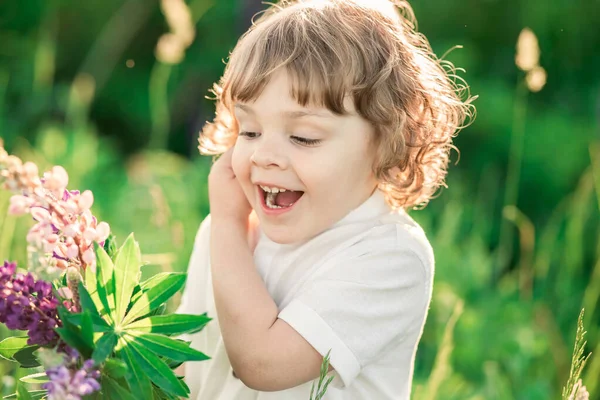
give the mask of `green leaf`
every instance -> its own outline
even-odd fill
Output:
[[[80,281],[78,285],[79,287],[80,303],[81,301],[82,310],[87,311],[92,315],[96,315],[100,316],[96,305],[92,299],[90,294],[82,281]]]
[[[129,345],[121,338],[118,342],[123,346],[120,354],[122,359],[127,364],[128,372],[126,375],[126,380],[130,387],[130,391],[136,394],[140,399],[149,399],[152,395],[152,385],[150,380],[146,373],[141,368],[134,357],[133,352]]]
[[[44,372],[39,372],[41,373],[36,373],[28,375],[19,379],[21,382],[33,384],[38,384],[45,383],[49,381],[49,379],[46,373]]]
[[[166,357],[176,361],[201,361],[210,359],[211,358],[201,352],[190,347],[188,343],[170,338],[159,334],[145,333],[138,334],[132,333],[128,333],[128,336],[134,339],[136,343],[142,346],[146,349],[158,355]]]
[[[13,358],[16,361],[20,364],[22,368],[34,368],[40,366],[39,361],[33,353],[41,346],[33,345],[35,346],[28,346],[14,353]]]
[[[114,278],[115,284],[115,310],[116,314],[114,319],[117,323],[123,320],[126,311],[131,300],[133,289],[139,282],[141,262],[141,257],[138,243],[134,239],[133,234],[130,234],[121,248],[115,260]]]
[[[166,358],[165,357],[165,362],[166,362],[170,369],[175,370],[185,362],[180,361],[176,361]],[[210,360],[210,357],[209,358]]]
[[[103,374],[107,375],[115,379],[121,378],[125,376],[128,370],[127,366],[123,360],[116,358],[111,358],[106,361],[102,370]]]
[[[104,306],[98,294],[96,274],[91,268],[87,268],[84,273],[85,288],[97,309],[99,315],[102,315],[106,313]]]
[[[83,338],[81,332],[77,332],[67,328],[63,327],[59,328],[55,328],[55,330],[68,345],[78,350],[86,359],[91,357],[92,352],[93,348],[89,346]]]
[[[97,242],[93,242],[96,253],[97,261],[96,270],[97,292],[100,300],[106,312],[106,314],[111,322],[115,320],[114,315],[115,308],[114,297],[114,266],[112,261],[104,249],[97,244]]]
[[[112,353],[117,343],[118,337],[113,333],[108,333],[101,337],[96,344],[96,347],[92,355],[92,359],[97,363],[95,364],[100,364],[106,360]]]
[[[102,390],[105,395],[105,399],[133,400],[137,400],[137,397],[129,393],[127,389],[122,387],[119,383],[110,377],[104,376],[102,379]]]
[[[131,300],[132,303],[135,303],[143,294],[146,291],[150,288],[159,285],[166,280],[167,280],[172,273],[168,272],[163,272],[156,274],[141,283],[139,292],[135,293]]]
[[[158,387],[154,387],[154,395],[153,399],[156,400],[178,400],[181,398],[180,397],[172,395],[168,393],[166,393]]]
[[[141,287],[138,283],[133,289],[132,295],[128,310],[127,309],[127,313],[132,304],[136,302],[143,293],[142,289],[141,291]]]
[[[139,366],[156,385],[166,392],[178,396],[187,397],[190,391],[186,384],[179,380],[172,370],[168,366],[165,362],[151,352],[145,349],[134,340],[127,340],[128,345],[126,349],[130,349],[133,359]]]
[[[159,316],[164,315],[167,310],[167,305],[165,302],[157,307],[152,311],[145,316],[149,317],[154,316]]]
[[[44,396],[47,394],[47,390],[32,390],[28,392],[31,397],[32,400],[35,400],[45,398]],[[14,400],[12,399],[17,399],[18,394],[14,392],[14,394],[7,396],[3,397],[3,399],[9,399]]]
[[[10,337],[3,340],[0,344],[0,357],[10,361],[14,361],[13,356],[16,352],[28,346],[27,344],[28,336],[21,336],[17,337]]]
[[[63,325],[63,327],[70,327],[79,326],[79,323],[78,325],[74,325],[71,321],[71,317],[73,314],[68,311],[64,305],[60,304],[57,307],[57,312],[61,321],[62,321]]]
[[[140,332],[144,332],[171,335],[177,335],[185,333],[195,333],[201,331],[208,322],[212,320],[212,318],[208,318],[207,313],[201,315],[183,314],[177,314],[157,316],[148,317],[134,322],[128,325],[124,328],[128,331],[134,330]]]
[[[32,397],[23,384],[19,382],[18,384],[17,382],[17,390],[16,395],[17,400],[33,400]]]
[[[86,346],[93,349],[94,347],[94,332],[92,320],[89,311],[85,311],[82,316],[81,321],[81,337],[84,342]]]
[[[106,252],[113,261],[116,257],[118,250],[116,244],[116,236],[111,233],[107,239],[105,240],[104,247],[103,247]]]
[[[146,291],[132,307],[130,311],[126,316],[123,322],[123,326],[149,313],[157,307],[168,300],[172,296],[185,284],[186,277],[186,273],[170,273],[170,276],[159,285],[153,287]]]
[[[95,315],[91,315],[92,325],[93,323],[94,332],[112,332],[113,328],[103,319],[99,316]],[[75,314],[69,314],[65,317],[69,322],[75,325],[80,326],[82,323],[82,313]]]

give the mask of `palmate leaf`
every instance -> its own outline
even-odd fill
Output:
[[[126,325],[138,318],[146,315],[165,302],[184,286],[187,274],[183,273],[170,273],[168,278],[163,281],[159,284],[147,290],[133,305],[123,321],[123,325]]]
[[[108,333],[103,336],[97,341],[96,346],[92,355],[92,359],[98,364],[103,363],[112,353],[117,343],[118,339],[117,335],[113,333]]]
[[[83,275],[84,286],[89,297],[92,301],[99,315],[103,315],[107,312],[98,294],[97,285],[97,281],[96,277],[97,273],[90,268],[86,268]],[[82,298],[82,307],[87,308],[83,303],[85,300],[87,303],[87,299],[83,300]]]
[[[145,292],[152,287],[159,285],[167,279],[168,279],[171,274],[170,272],[161,272],[149,278],[145,281],[140,284],[140,290],[132,296],[131,303],[135,303],[143,294]]]
[[[112,260],[103,248],[95,244],[97,263],[95,274],[85,272],[85,284],[80,284],[81,302],[84,313],[72,314],[65,309],[61,311],[65,324],[57,331],[69,345],[76,348],[87,358],[91,357],[101,367],[102,379],[106,378],[106,389],[95,398],[126,398],[120,395],[124,390],[134,394],[135,398],[152,399],[156,395],[164,399],[175,399],[189,395],[190,391],[184,381],[174,374],[172,367],[186,361],[209,360],[208,356],[190,347],[188,342],[168,337],[177,334],[198,332],[211,320],[206,313],[202,315],[160,315],[167,302],[185,283],[187,275],[183,273],[160,273],[140,284],[141,257],[138,245],[131,234]]]
[[[146,333],[137,333],[128,331],[127,333],[129,337],[128,340],[133,340],[133,341],[149,351],[161,356],[169,358],[176,361],[201,361],[209,359],[211,358],[201,352],[190,347],[188,343],[158,334]]]
[[[58,333],[62,340],[70,346],[76,349],[86,358],[90,358],[93,351],[93,346],[89,346],[89,345],[83,337],[80,327],[75,330],[65,327],[61,327],[54,330]]]
[[[97,264],[96,267],[96,286],[99,299],[103,307],[106,312],[106,316],[110,322],[114,323],[115,303],[114,294],[115,290],[114,283],[114,266],[112,261],[105,251],[97,242],[93,242],[96,253]]]
[[[94,332],[111,332],[115,329],[106,322],[102,317],[98,316],[91,315],[92,324]],[[79,326],[82,324],[82,313],[77,313],[75,314],[67,314],[66,318],[71,324]]]
[[[126,337],[127,347],[123,348],[126,352],[130,352],[132,361],[148,376],[150,380],[167,393],[179,396],[186,397],[191,392],[186,384],[179,380],[166,363],[153,353],[145,349],[134,339],[130,337]],[[132,365],[128,363],[128,367],[131,369]]]
[[[111,259],[115,260],[117,253],[118,255],[118,250],[116,246],[116,236],[111,233],[105,241],[103,247]]]
[[[85,286],[83,282],[80,281],[78,285],[80,300],[81,306],[83,310],[88,311],[90,315],[94,315],[101,316],[96,305],[90,294]]]
[[[89,311],[85,311],[82,315],[81,320],[81,338],[87,347],[93,349],[94,347],[94,332],[92,320],[91,316]]]
[[[141,262],[141,258],[139,246],[137,242],[135,242],[133,234],[130,234],[116,256],[114,265],[115,303],[115,317],[114,319],[117,323],[123,320],[126,311],[131,300],[132,293],[134,288],[139,282]]]
[[[102,371],[103,375],[105,375],[115,379],[124,378],[128,370],[126,363],[122,360],[117,358],[109,358],[105,363]]]
[[[181,398],[180,397],[166,393],[164,391],[157,387],[155,387],[154,390],[154,395],[153,400],[178,400]]]
[[[125,377],[132,393],[136,393],[137,397],[143,399],[149,399],[152,395],[152,385],[149,377],[142,369],[133,355],[133,351],[124,339],[120,338],[119,343],[121,346],[120,356],[126,364],[128,368],[128,371]]]
[[[170,335],[177,335],[185,333],[195,333],[201,331],[208,322],[212,320],[206,313],[201,315],[183,314],[179,314],[155,316],[144,318],[127,325],[124,329],[132,331]]]
[[[136,400],[139,398],[129,393],[128,389],[123,387],[115,380],[109,377],[105,376],[102,379],[102,390],[103,398],[108,399],[131,400]]]

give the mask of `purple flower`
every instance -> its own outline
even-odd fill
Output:
[[[5,262],[0,268],[0,323],[4,323],[10,330],[27,330],[29,338],[27,343],[30,345],[55,346],[60,338],[54,329],[61,326],[57,313],[58,299],[53,295],[51,283],[40,280],[36,281],[31,273],[26,274],[16,273],[16,263]]]
[[[61,400],[65,399],[74,400],[80,400],[82,396],[89,395],[101,389],[98,380],[100,375],[98,370],[93,368],[94,364],[93,360],[86,360],[81,368],[77,368],[77,360],[80,354],[75,350],[70,348],[66,350],[67,356],[65,359],[65,365],[60,365],[56,367],[48,369],[46,373],[50,381],[41,386],[48,391],[48,400]]]

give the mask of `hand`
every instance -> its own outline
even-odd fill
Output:
[[[209,184],[209,195],[211,219],[214,221],[228,220],[240,225],[247,229],[249,228],[249,217],[252,209],[235,175],[231,165],[231,160],[233,151],[233,146],[221,156],[213,165],[208,178]]]

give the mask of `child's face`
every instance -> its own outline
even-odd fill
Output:
[[[325,108],[314,108],[306,109],[299,105],[290,94],[291,87],[285,69],[274,74],[259,97],[253,103],[236,103],[235,112],[240,131],[232,156],[232,166],[243,190],[259,219],[261,228],[270,240],[282,244],[288,244],[309,239],[329,228],[370,197],[377,185],[372,169],[374,155],[368,142],[373,132],[372,125],[356,114],[350,97],[346,98],[345,107],[353,113],[345,116],[334,115]],[[262,189],[258,186],[258,182],[270,186],[305,192],[290,208],[267,210]],[[312,116],[294,117],[288,113],[308,110],[318,112],[326,117]],[[303,144],[298,138],[321,141],[315,145]]]

